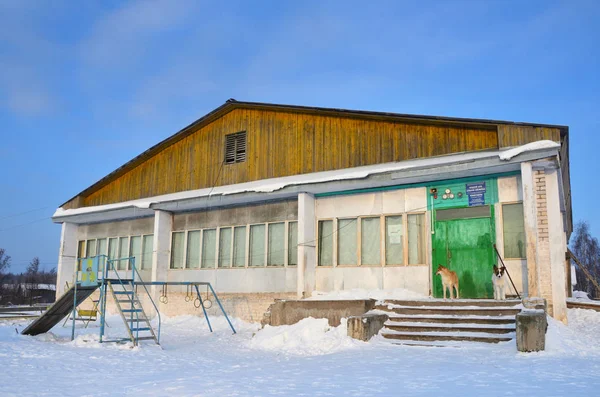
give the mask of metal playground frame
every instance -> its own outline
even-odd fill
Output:
[[[72,323],[71,341],[75,338],[75,322],[77,315],[77,306],[84,301],[78,293],[78,289],[91,290],[86,297],[99,288],[101,294],[95,304],[95,308],[100,312],[100,321],[99,342],[120,342],[130,340],[136,346],[140,340],[153,339],[159,346],[162,321],[160,311],[147,286],[163,286],[159,301],[166,305],[168,301],[166,294],[167,286],[186,286],[185,301],[194,303],[195,308],[201,307],[210,332],[213,330],[207,311],[212,305],[208,292],[209,290],[235,335],[236,331],[211,284],[207,282],[192,281],[186,282],[154,281],[148,282],[143,280],[135,264],[135,257],[110,259],[105,255],[77,259],[77,268],[74,274],[72,311],[71,309]],[[109,340],[105,338],[106,313],[107,299],[110,294],[113,298],[128,332],[128,337]],[[154,309],[158,320],[156,333],[150,322],[150,318],[143,309],[140,298],[140,292],[150,302]],[[206,286],[206,299],[202,298],[199,286]],[[152,335],[143,336],[142,332],[148,332]],[[118,266],[124,262],[126,266]]]

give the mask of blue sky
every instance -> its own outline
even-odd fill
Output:
[[[600,193],[596,177],[600,172],[598,156],[600,117],[599,3],[595,1],[447,1],[383,2],[322,1],[284,2],[116,1],[0,1],[0,244],[13,258],[12,271],[21,271],[35,255],[47,269],[56,265],[61,228],[49,219],[56,207],[136,155],[230,99],[410,113],[537,122],[570,125],[572,179],[574,218],[589,220],[595,235],[600,237],[600,217],[593,203]]]

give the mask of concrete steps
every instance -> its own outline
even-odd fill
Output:
[[[461,315],[496,316],[514,316],[521,310],[508,307],[442,307],[438,306],[434,307],[416,307],[391,305],[376,305],[375,309],[384,311],[388,311],[397,314],[407,314],[426,315],[435,314],[460,316]]]
[[[386,328],[390,330],[401,332],[422,332],[420,333],[429,332],[477,332],[495,334],[507,334],[515,331],[515,328],[485,327],[473,327],[468,324],[453,325],[445,326],[437,326],[428,324],[426,325],[404,324],[387,324]]]
[[[464,323],[466,318],[470,324],[515,324],[515,316],[497,316],[493,317],[489,316],[463,316],[459,317],[453,316],[429,316],[425,315],[421,316],[412,316],[408,315],[404,316],[389,316],[391,322],[423,322],[430,323],[455,324]]]
[[[449,306],[453,307],[474,306],[482,308],[489,307],[507,307],[519,305],[522,301],[518,300],[507,300],[501,301],[489,299],[469,299],[451,300],[430,299],[426,300],[385,300],[385,304],[389,304],[402,306],[421,307]]]
[[[431,299],[417,301],[395,300],[384,301],[376,305],[375,309],[386,313],[389,317],[380,333],[387,340],[395,344],[399,344],[415,346],[456,346],[461,343],[494,343],[507,342],[514,339],[515,331],[515,315],[521,311],[520,301],[516,300],[503,301],[485,300],[460,300],[448,301]]]

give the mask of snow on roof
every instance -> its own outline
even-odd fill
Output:
[[[461,160],[468,160],[498,157],[502,160],[510,160],[522,153],[538,150],[561,147],[558,143],[551,141],[539,141],[506,150],[455,154],[430,158],[424,158],[336,170],[266,179],[250,182],[192,190],[127,201],[111,204],[70,209],[58,208],[52,217],[69,216],[107,211],[133,207],[147,210],[153,204],[204,197],[210,197],[218,195],[228,195],[247,192],[269,193],[294,185],[300,185],[366,178],[370,175],[419,168],[441,166]]]
[[[504,151],[499,154],[499,158],[502,160],[509,160],[513,158],[522,153],[530,151],[545,149],[549,149],[556,148],[560,147],[560,144],[556,142],[548,140],[542,140],[540,141],[533,142]]]

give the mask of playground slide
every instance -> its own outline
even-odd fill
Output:
[[[88,286],[83,286],[79,285],[77,289],[77,296],[74,298],[75,290],[73,286],[63,294],[45,313],[35,320],[20,333],[23,335],[36,335],[48,332],[52,328],[73,311],[73,305],[77,306],[90,296],[100,285]]]

